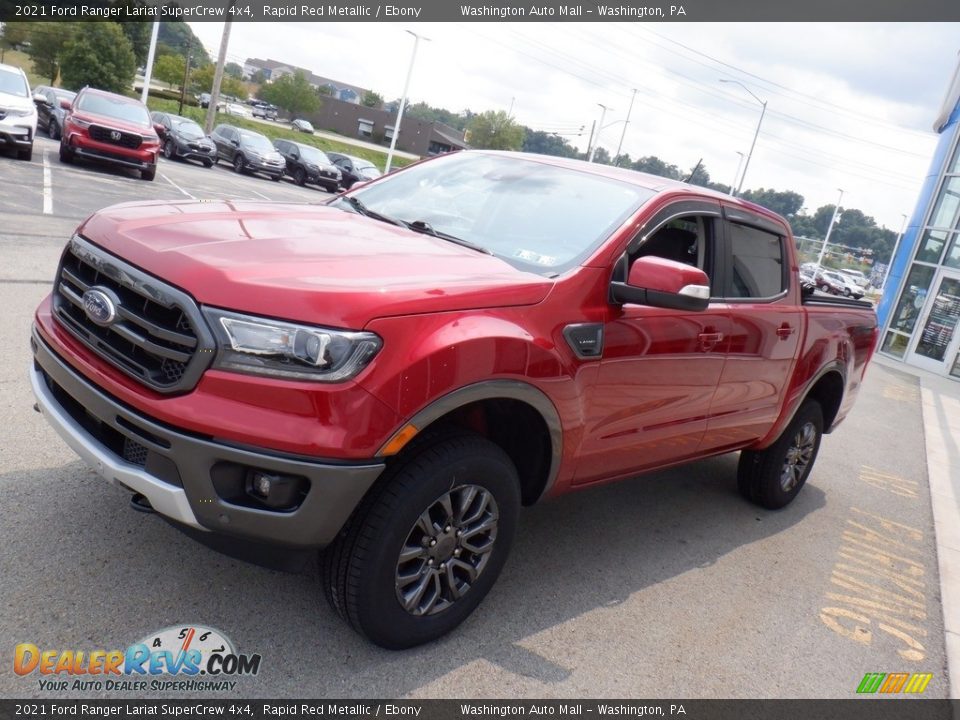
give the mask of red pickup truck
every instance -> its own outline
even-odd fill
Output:
[[[382,647],[405,648],[441,636],[466,618],[490,589],[506,560],[522,504],[720,453],[739,451],[739,489],[748,499],[772,510],[789,504],[808,478],[822,438],[850,412],[874,347],[877,319],[867,303],[814,296],[801,287],[789,224],[765,209],[712,191],[635,172],[558,158],[469,151],[425,161],[317,205],[227,201],[124,204],[105,209],[84,221],[65,249],[51,295],[37,308],[32,338],[32,383],[40,410],[68,443],[107,480],[131,490],[136,507],[154,510],[194,535],[229,547],[265,543],[274,557],[320,548],[322,593],[352,626]]]

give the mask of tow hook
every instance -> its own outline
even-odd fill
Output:
[[[139,512],[148,513],[156,513],[146,496],[140,493],[134,493],[130,499],[131,508]]]

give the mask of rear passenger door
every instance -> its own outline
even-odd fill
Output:
[[[724,207],[723,284],[721,291],[723,301],[728,304],[730,320],[727,355],[702,445],[704,453],[743,445],[765,436],[778,417],[788,381],[792,376],[804,319],[795,288],[791,287],[790,253],[786,245],[789,239],[785,228],[765,217],[737,208]]]

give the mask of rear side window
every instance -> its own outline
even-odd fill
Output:
[[[771,298],[778,295],[786,289],[785,264],[783,241],[779,235],[736,223],[727,223],[730,248],[731,271],[731,286],[729,296],[735,298]]]

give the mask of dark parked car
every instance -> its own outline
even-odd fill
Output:
[[[301,119],[296,119],[292,121],[292,125],[293,129],[299,132],[310,134],[314,134],[315,130],[311,123],[309,121]]]
[[[80,158],[139,170],[141,179],[152,181],[155,177],[161,140],[152,123],[146,106],[136,99],[88,87],[79,92],[64,119],[59,154],[61,163],[71,163]]]
[[[381,173],[371,162],[355,157],[339,153],[329,152],[328,156],[334,164],[340,169],[342,177],[341,184],[343,188],[348,189],[358,182],[365,182],[380,177]]]
[[[337,192],[339,188],[341,173],[323,151],[311,146],[286,140],[279,139],[274,141],[274,146],[285,159],[286,163],[286,171],[300,186],[311,183],[320,185],[330,192]]]
[[[217,158],[217,148],[213,141],[204,134],[202,128],[193,120],[172,114],[160,112],[153,112],[151,117],[162,141],[162,151],[165,157],[172,160],[178,158],[198,160],[206,167],[212,167]]]
[[[67,111],[61,104],[62,99],[70,103],[76,98],[76,93],[64,89],[45,86],[39,86],[33,89],[33,99],[38,111],[38,127],[43,129],[51,139],[59,139],[62,132],[64,117]]]
[[[231,125],[224,124],[218,126],[210,136],[217,148],[217,158],[230,162],[237,173],[250,172],[267,174],[273,181],[278,181],[282,178],[286,165],[284,157],[274,149],[267,137],[255,132],[241,129]]]
[[[201,93],[199,97],[200,108],[207,108],[211,101],[211,95],[208,93]]]

